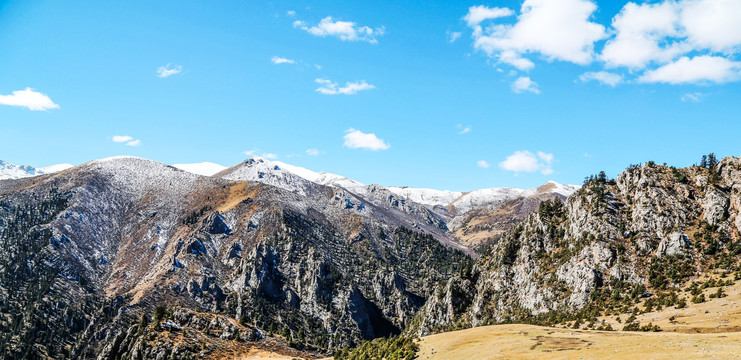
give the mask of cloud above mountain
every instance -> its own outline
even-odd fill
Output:
[[[499,163],[499,167],[504,170],[511,171],[516,173],[525,172],[533,172],[540,171],[544,176],[553,173],[551,165],[554,158],[554,154],[539,151],[535,154],[526,150],[522,150],[520,151],[516,151],[510,155],[503,161]]]

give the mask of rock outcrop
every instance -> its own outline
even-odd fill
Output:
[[[648,163],[641,166],[632,166],[612,181],[601,175],[591,179],[564,203],[557,201],[547,201],[523,223],[507,233],[478,260],[468,278],[457,276],[438,288],[415,319],[409,331],[418,335],[449,329],[510,321],[547,323],[581,316],[592,310],[597,311],[627,296],[642,296],[646,289],[655,293],[669,292],[712,267],[735,269],[739,262],[737,255],[741,253],[739,194],[741,187],[741,158],[728,157],[712,168],[692,167],[680,169]]]

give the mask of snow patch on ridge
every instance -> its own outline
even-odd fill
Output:
[[[214,163],[210,162],[200,162],[202,163],[178,164],[173,164],[172,166],[185,171],[196,174],[206,176],[211,176],[227,168],[219,164]]]

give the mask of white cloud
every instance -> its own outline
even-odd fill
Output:
[[[286,15],[290,17],[292,17],[296,15],[296,12],[292,10],[290,10],[286,12]]]
[[[142,144],[141,140],[137,139],[136,140],[132,137],[127,135],[116,135],[112,137],[112,141],[118,143],[125,143],[125,145],[135,147],[136,147]]]
[[[514,81],[511,85],[512,89],[515,93],[530,92],[537,94],[541,92],[537,87],[537,83],[533,82],[529,77],[520,77]]]
[[[316,156],[320,155],[321,152],[318,149],[314,148],[310,148],[305,151],[307,155],[312,156]]]
[[[324,18],[315,26],[310,27],[303,21],[298,20],[293,23],[294,27],[305,31],[312,35],[322,37],[333,36],[338,38],[343,41],[364,41],[373,44],[377,43],[376,36],[381,36],[386,32],[383,26],[375,28],[371,28],[367,26],[359,26],[354,22],[335,20],[330,16]]]
[[[604,84],[614,87],[623,81],[622,75],[617,74],[604,71],[600,71],[596,72],[587,72],[580,75],[579,78],[582,82],[597,81]]]
[[[514,14],[512,10],[508,8],[490,8],[483,5],[469,7],[467,15],[463,18],[467,23],[469,27],[473,27],[478,26],[481,22],[486,20],[493,19],[510,16]]]
[[[390,148],[390,145],[378,137],[373,133],[366,133],[350,128],[346,132],[343,138],[344,142],[343,146],[354,149],[366,149],[374,151],[382,150],[386,150]]]
[[[248,151],[244,151],[243,154],[247,156],[251,156],[256,155],[254,154],[258,151],[256,150],[246,150]]]
[[[295,64],[295,61],[291,59],[275,56],[274,55],[271,59],[271,62],[274,64],[286,64],[284,63],[291,64]]]
[[[700,102],[704,98],[705,94],[699,92],[696,92],[692,93],[687,93],[683,95],[680,97],[681,101],[686,102],[696,102],[694,103]]]
[[[490,166],[490,165],[487,161],[483,160],[480,160],[476,163],[478,167],[483,168],[489,168]]]
[[[129,136],[115,135],[117,136],[113,136],[112,139],[114,142],[119,143],[131,141],[133,140],[133,137]]]
[[[448,41],[451,43],[455,42],[457,40],[461,37],[462,33],[460,32],[448,32]]]
[[[667,62],[682,52],[682,46],[676,42],[667,42],[663,40],[668,37],[677,36],[679,32],[678,25],[679,16],[677,3],[672,1],[655,4],[637,4],[630,2],[623,7],[620,13],[613,18],[612,25],[617,35],[607,42],[600,57],[609,66],[625,66],[631,68],[642,68],[652,61]]]
[[[651,64],[662,65],[674,61],[681,56],[727,56],[738,52],[741,45],[741,23],[737,20],[741,12],[741,2],[734,0],[664,0],[663,2],[638,4],[630,2],[623,7],[620,13],[613,18],[612,24],[616,35],[607,42],[600,57],[609,66],[623,66],[633,69],[642,69]]]
[[[588,70],[578,78],[583,82],[596,81],[613,87],[625,82],[637,83],[660,82],[671,84],[704,83],[721,83],[741,80],[740,64],[741,42],[741,0],[660,0],[628,1],[612,19],[609,31],[601,24],[594,22],[593,16],[597,10],[597,0],[523,0],[518,13],[510,9],[480,5],[470,7],[463,19],[472,31],[473,47],[485,53],[498,63],[494,64],[499,72],[506,73],[499,68],[499,64],[508,64],[518,71],[528,71],[534,68],[537,56],[548,61],[560,60],[585,66],[598,59],[605,69],[624,67],[638,79],[626,79],[624,74],[613,71]],[[511,86],[515,92],[539,92],[528,77],[521,77]],[[600,52],[595,55],[595,47],[602,44]],[[518,14],[516,19],[506,18]]]
[[[553,154],[540,151],[537,152],[537,155],[525,150],[517,151],[498,164],[500,168],[508,171],[519,172],[531,172],[540,171],[543,175],[547,175],[553,173],[551,166],[551,164],[554,158]]]
[[[32,111],[46,111],[52,109],[58,109],[59,105],[56,104],[45,94],[38,92],[31,88],[27,88],[24,90],[13,91],[11,95],[0,95],[0,105],[15,106],[25,107]]]
[[[684,0],[680,16],[681,22],[687,33],[688,41],[695,48],[708,48],[717,52],[735,52],[741,44],[741,22],[739,18],[741,14],[741,1],[735,0]]]
[[[260,155],[264,158],[269,159],[277,159],[279,156],[277,154],[271,153],[263,153]]]
[[[509,9],[478,7],[471,7],[465,19],[473,30],[474,47],[501,61],[512,65],[521,70],[530,70],[534,65],[531,60],[524,57],[530,53],[538,53],[546,57],[548,61],[559,60],[585,65],[592,62],[594,43],[606,37],[604,26],[590,21],[592,14],[597,8],[595,4],[588,0],[524,0],[517,21],[514,25],[499,24],[483,27],[480,23],[485,20],[508,15],[512,13]]]
[[[650,70],[644,73],[638,80],[639,82],[650,83],[659,83],[678,84],[711,82],[716,83],[722,83],[739,80],[741,76],[741,62],[735,62],[723,57],[703,55],[690,58],[686,57],[682,57],[676,61],[660,67],[654,70]]]
[[[170,65],[169,62],[166,66],[162,66],[157,69],[157,76],[161,78],[165,78],[179,73],[182,71],[182,66],[176,66],[170,69]]]
[[[355,94],[360,91],[374,89],[376,86],[369,84],[365,81],[355,82],[346,82],[344,87],[340,87],[339,84],[330,80],[318,78],[314,80],[321,86],[315,90],[321,94],[330,95],[336,95],[338,94],[351,95]]]

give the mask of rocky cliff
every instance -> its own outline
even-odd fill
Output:
[[[456,328],[504,322],[526,322],[552,325],[569,321],[580,322],[635,303],[637,298],[654,297],[669,305],[677,301],[677,290],[696,276],[713,269],[725,272],[738,271],[741,248],[739,206],[741,202],[741,158],[728,157],[716,164],[712,163],[705,167],[694,166],[681,169],[649,163],[630,167],[613,181],[602,174],[588,179],[580,190],[563,202],[556,200],[541,203],[538,210],[492,245],[475,264],[437,288],[409,329],[409,333],[424,334]]]

